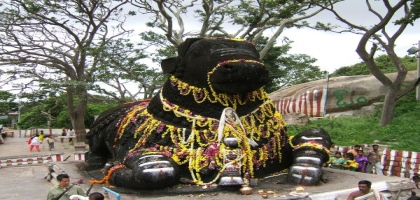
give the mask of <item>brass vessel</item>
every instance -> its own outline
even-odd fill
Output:
[[[247,195],[252,194],[253,190],[253,188],[246,184],[244,185],[242,185],[241,189],[240,187],[240,192],[245,195]]]

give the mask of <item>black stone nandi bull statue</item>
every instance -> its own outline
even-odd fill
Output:
[[[331,144],[330,136],[324,131],[316,129],[303,132],[292,138],[288,136],[282,116],[276,111],[272,102],[262,87],[268,81],[268,71],[259,59],[259,54],[251,42],[235,39],[213,39],[191,38],[182,43],[178,50],[178,57],[162,60],[163,72],[172,74],[159,93],[149,101],[135,102],[111,109],[105,112],[96,120],[87,136],[89,140],[90,150],[86,156],[87,170],[104,167],[106,173],[103,180],[91,181],[91,183],[108,183],[119,187],[141,189],[158,189],[174,185],[185,179],[198,185],[216,183],[222,186],[244,184],[251,178],[261,178],[290,167],[288,181],[304,185],[317,185],[322,175],[322,164],[328,160],[328,150]]]

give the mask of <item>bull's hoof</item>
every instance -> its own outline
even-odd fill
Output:
[[[172,186],[180,182],[180,171],[178,166],[169,158],[165,156],[161,155],[145,155],[147,156],[142,156],[135,160],[130,160],[127,162],[132,162],[134,163],[126,164],[126,168],[122,168],[113,173],[110,180],[111,184],[123,187],[145,189],[160,189]]]
[[[221,178],[218,184],[220,186],[228,186],[243,185],[244,183],[244,182],[242,178],[243,177],[237,176],[226,176]]]
[[[287,179],[289,183],[301,185],[308,186],[318,185],[320,180],[322,179],[323,172],[321,168],[317,166],[302,164],[298,163],[300,164],[295,164],[290,167]]]
[[[101,155],[90,153],[92,152],[87,152],[85,155],[85,161],[84,170],[89,171],[97,169],[99,169],[103,168],[106,163],[107,162],[108,158]]]

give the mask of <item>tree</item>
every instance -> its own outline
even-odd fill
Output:
[[[103,47],[109,42],[116,38],[122,38],[128,35],[131,31],[125,30],[123,25],[128,15],[133,15],[133,12],[124,12],[122,7],[130,1],[126,0],[117,1],[107,0],[98,0],[86,1],[74,0],[58,1],[16,0],[0,0],[0,54],[1,58],[0,65],[10,67],[4,73],[10,75],[4,81],[15,81],[19,79],[30,79],[29,83],[25,83],[23,89],[30,87],[38,87],[52,91],[65,91],[67,95],[67,106],[70,119],[75,130],[77,142],[84,142],[86,131],[84,123],[84,118],[87,106],[87,92],[95,79],[94,73],[98,68],[100,54],[95,50]]]
[[[285,44],[281,46],[273,46],[267,53],[263,60],[265,67],[269,70],[270,74],[269,83],[264,87],[266,91],[270,93],[279,89],[282,87],[287,86],[318,80],[324,78],[327,73],[326,71],[321,71],[318,66],[312,66],[316,61],[316,59],[310,57],[310,56],[302,54],[288,54],[288,52],[291,48],[291,41],[285,40]],[[268,38],[262,36],[255,45],[258,50],[263,49],[266,45]]]
[[[0,91],[0,113],[5,114],[12,111],[17,111],[18,107],[18,103],[14,102],[15,98],[14,94],[11,93],[7,91]]]
[[[197,0],[191,0],[188,2],[180,0],[166,1],[155,0],[151,1],[145,0],[133,0],[133,4],[139,8],[142,13],[150,15],[152,19],[146,24],[151,28],[155,28],[166,37],[168,41],[176,47],[183,41],[185,37],[209,37],[217,35],[222,35],[226,37],[246,39],[255,43],[260,38],[267,34],[271,35],[265,47],[261,49],[260,54],[262,60],[285,28],[295,26],[301,27],[309,25],[304,20],[318,14],[322,9],[316,9],[314,2],[318,2],[321,5],[326,6],[334,3],[337,1],[311,0],[292,0],[288,1],[282,0],[242,0],[240,1],[228,0],[215,1],[211,0],[201,0],[201,8],[196,5]],[[200,27],[194,31],[187,30],[184,21],[188,19],[190,26],[195,24]],[[229,30],[237,31],[229,34]],[[196,19],[195,23],[192,19]],[[274,34],[269,33],[274,32]]]
[[[150,98],[154,95],[156,90],[162,87],[164,74],[159,69],[155,69],[143,63],[144,58],[149,58],[144,51],[144,50],[127,40],[119,39],[111,42],[101,49],[101,60],[100,58],[98,69],[95,73],[96,80],[99,82],[95,84],[97,86],[96,89],[100,94],[104,94],[122,103],[136,100],[139,94],[143,94],[142,99]],[[133,88],[128,89],[127,83],[135,83],[139,84],[138,90],[133,92]],[[98,83],[102,83],[116,90],[116,92],[110,91],[103,88]],[[124,58],[120,56],[124,54]]]
[[[63,127],[72,128],[71,120],[69,119],[68,110],[66,104],[67,95],[63,94],[59,96],[50,96],[43,98],[38,98],[37,100],[23,103],[21,111],[21,119],[18,124],[20,129],[26,129],[34,127],[55,128],[61,128]],[[95,96],[94,99],[89,98],[89,104],[86,111],[85,119],[84,123],[87,127],[91,124],[93,124],[94,118],[96,114],[96,116],[107,109],[108,109],[117,105],[116,101],[108,101],[105,97],[101,96]]]
[[[392,3],[388,0],[379,1],[375,2],[371,0],[366,0],[366,9],[378,20],[375,24],[369,27],[363,26],[350,21],[342,16],[333,6],[328,6],[318,5],[329,11],[341,22],[349,27],[343,31],[347,31],[362,35],[356,49],[357,53],[366,65],[371,73],[385,86],[389,89],[385,97],[380,123],[380,125],[383,126],[391,124],[394,117],[395,108],[397,99],[414,89],[420,83],[420,79],[407,87],[403,85],[408,70],[406,66],[396,54],[394,49],[396,40],[404,31],[408,25],[412,25],[415,20],[418,19],[420,11],[420,0],[406,0],[392,1]],[[381,69],[375,59],[375,54],[378,50],[378,46],[384,50],[398,73],[395,80],[390,80]],[[380,11],[371,4],[375,3],[379,3],[382,2],[383,4],[384,11]],[[392,22],[396,27],[396,31],[391,34],[389,26]],[[396,17],[398,12],[402,12],[404,15],[400,18],[393,22],[391,20]],[[369,52],[367,50],[367,46],[370,41],[372,41],[372,45]],[[333,30],[337,31],[337,28],[331,29],[326,30]]]

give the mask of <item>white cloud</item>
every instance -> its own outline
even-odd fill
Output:
[[[341,34],[318,31],[307,29],[289,29],[285,31],[283,36],[287,37],[293,41],[290,53],[297,54],[306,54],[317,59],[316,65],[318,65],[322,70],[326,70],[332,72],[340,67],[347,66],[362,62],[355,50],[360,39],[361,35],[346,33]],[[409,48],[416,45],[420,38],[419,35],[413,34],[407,31],[407,33],[400,36],[397,41],[395,49],[398,56],[402,57],[406,55]],[[407,29],[413,29],[416,27],[410,27]],[[383,52],[379,52],[378,55],[385,53]]]
[[[294,41],[291,48],[290,53],[302,54],[306,54],[319,60],[315,64],[319,66],[322,70],[326,70],[332,72],[340,67],[353,65],[362,61],[355,51],[361,36],[350,33],[343,33],[341,34],[328,32],[318,31],[310,29],[299,29],[293,28],[285,30],[283,35]],[[354,24],[369,27],[373,26],[379,22],[379,18],[368,11],[365,1],[359,0],[353,0],[351,1],[344,1],[335,5],[336,11],[344,18]],[[395,50],[398,56],[402,57],[407,55],[407,51],[410,47],[414,46],[419,42],[420,38],[418,34],[419,26],[419,22],[413,26],[409,25],[397,39]],[[336,18],[333,14],[327,11],[324,11],[309,19],[308,21],[313,24],[318,21],[343,26]],[[374,9],[384,16],[386,10],[382,1],[369,1]],[[401,9],[392,19],[387,26],[387,31],[390,35],[394,34],[396,27],[391,23],[403,15]],[[385,53],[383,52],[377,52],[377,56]],[[391,1],[391,5],[395,5],[395,1]],[[370,45],[365,48],[370,49]]]

